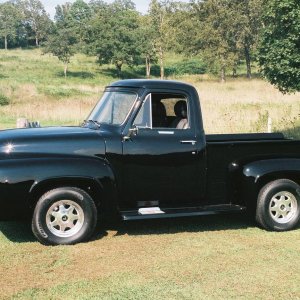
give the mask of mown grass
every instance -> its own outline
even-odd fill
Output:
[[[256,227],[242,215],[229,215],[169,220],[143,221],[128,223],[113,223],[97,229],[93,241],[73,246],[45,247],[34,241],[28,225],[18,222],[0,223],[0,249],[1,265],[0,290],[2,298],[21,299],[230,299],[300,299],[300,263],[299,259],[300,243],[300,229],[282,233],[267,232]]]
[[[243,216],[231,215],[160,221],[105,224],[97,229],[93,241],[75,246],[44,247],[35,241],[28,222],[0,222],[0,299],[231,299],[300,299],[300,229],[283,233],[273,233],[262,230]],[[72,60],[68,79],[64,79],[60,62],[55,58],[48,55],[42,56],[39,50],[15,50],[7,52],[0,51],[0,93],[9,99],[10,105],[0,106],[0,129],[15,127],[17,117],[25,117],[31,120],[38,120],[44,125],[77,125],[85,118],[100,96],[104,86],[117,79],[112,66],[97,66],[95,58],[77,54]],[[249,81],[242,76],[237,79],[229,78],[226,84],[220,84],[216,78],[205,75],[181,75],[171,77],[195,84],[200,94],[206,132],[214,133],[266,131],[266,119],[268,115],[273,119],[273,129],[284,131],[288,136],[300,137],[300,94],[282,95],[270,85],[258,77]],[[124,68],[125,77],[142,77],[142,66],[134,69]],[[172,67],[185,58],[169,55],[166,62]]]

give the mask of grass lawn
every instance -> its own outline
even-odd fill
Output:
[[[14,222],[0,222],[0,294],[2,298],[21,299],[230,299],[300,299],[300,228],[290,232],[278,233],[261,230],[241,215],[224,215],[168,220],[142,221],[126,223],[105,224],[104,228],[98,228],[92,241],[87,243],[71,246],[45,247],[36,242],[31,233],[28,223]]]

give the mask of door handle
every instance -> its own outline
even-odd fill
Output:
[[[198,142],[194,140],[183,140],[179,142],[182,144],[190,144],[194,145]]]

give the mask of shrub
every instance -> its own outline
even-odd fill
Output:
[[[259,112],[258,119],[253,125],[254,129],[255,127],[255,132],[266,132],[267,128],[268,120],[269,116],[269,112],[267,111],[263,111],[265,112]]]
[[[9,105],[10,103],[10,99],[6,96],[4,94],[0,93],[0,106],[2,106]]]
[[[169,64],[165,62],[165,74],[167,77],[172,76],[193,75],[202,74],[206,73],[207,68],[204,62],[200,59],[195,58],[193,59],[184,59],[183,61],[175,62]],[[153,76],[157,76],[157,78],[160,74],[160,69],[159,65],[153,65],[152,69],[151,70],[151,75]]]
[[[200,74],[204,74],[206,71],[206,66],[201,59],[186,59],[182,61],[174,64],[171,67],[170,73],[173,75],[185,75]]]

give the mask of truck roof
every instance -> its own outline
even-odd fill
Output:
[[[145,88],[153,88],[178,89],[182,90],[191,91],[189,90],[195,91],[195,89],[192,85],[178,81],[170,80],[161,80],[141,79],[130,79],[126,80],[121,80],[113,83],[106,87],[124,87]]]

